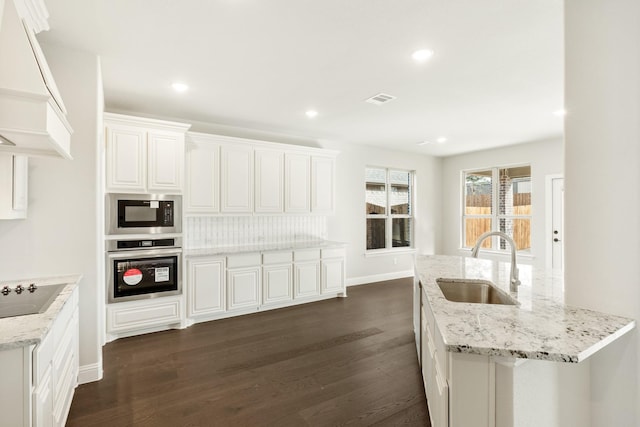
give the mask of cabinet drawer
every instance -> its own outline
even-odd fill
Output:
[[[54,345],[57,346],[60,342],[67,329],[67,325],[68,325],[74,313],[77,304],[76,298],[78,290],[77,286],[73,293],[66,302],[60,311],[52,327],[51,333],[53,336],[54,341]]]
[[[120,307],[111,305],[107,307],[108,329],[111,332],[125,331],[163,325],[167,325],[180,322],[181,318],[180,309],[180,301],[175,299],[168,299],[170,300],[159,302],[150,300],[132,305],[127,305]]]
[[[322,249],[321,254],[321,255],[323,259],[332,258],[340,258],[345,256],[345,249],[343,248],[333,248],[329,249]]]
[[[308,261],[320,259],[320,249],[312,249],[308,250],[298,250],[294,252],[294,262]]]
[[[260,266],[261,262],[261,257],[260,253],[252,253],[248,254],[241,254],[229,256],[227,258],[227,268],[231,269],[234,268],[253,267]]]
[[[263,264],[267,265],[272,264],[284,264],[291,263],[293,258],[292,252],[288,251],[284,252],[271,252],[263,254]]]

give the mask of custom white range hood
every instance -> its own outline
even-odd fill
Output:
[[[0,0],[0,102],[0,150],[33,155],[41,155],[61,157],[71,160],[70,145],[70,136],[73,131],[66,118],[66,110],[42,51],[31,28],[43,29],[47,27],[46,21],[47,11],[41,0]]]

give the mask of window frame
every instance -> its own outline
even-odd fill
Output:
[[[521,167],[530,167],[529,179],[532,186],[533,169],[530,163],[518,163],[514,164],[461,170],[461,196],[460,247],[466,250],[470,249],[474,246],[466,246],[466,219],[472,218],[491,219],[491,231],[500,231],[500,219],[509,220],[525,219],[529,220],[530,227],[532,227],[532,213],[525,215],[499,214],[500,183],[500,170]],[[466,214],[466,198],[467,194],[466,175],[490,170],[492,172],[491,177],[492,192],[491,209],[492,214]],[[511,248],[500,249],[500,242],[501,238],[498,236],[491,236],[491,248],[482,248],[483,251],[501,254],[506,254],[510,253]],[[519,255],[532,255],[532,240],[530,236],[529,248],[516,251]],[[533,191],[531,191],[532,196],[531,203],[531,211],[533,211]]]
[[[385,214],[365,214],[365,254],[368,255],[380,254],[392,252],[407,252],[415,250],[415,179],[415,170],[382,166],[365,165],[365,193],[364,197],[365,209],[367,205],[367,196],[366,192],[367,184],[367,178],[366,173],[367,169],[381,169],[385,171],[385,197],[386,201]],[[391,183],[390,177],[391,171],[406,172],[409,174],[409,214],[392,214],[390,205]],[[368,237],[366,223],[368,219],[385,219],[385,248],[367,249],[367,243]],[[393,219],[407,218],[411,220],[410,235],[410,246],[405,246],[393,247]]]

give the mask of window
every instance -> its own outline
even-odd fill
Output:
[[[531,243],[531,169],[529,165],[504,168],[492,168],[483,170],[463,172],[464,179],[463,188],[463,202],[464,206],[462,219],[463,241],[463,247],[473,247],[480,235],[488,231],[501,231],[512,237],[516,245],[518,251],[530,251]],[[495,237],[484,240],[482,248],[498,250],[508,250],[508,243],[503,239]]]
[[[366,220],[367,250],[385,249],[411,247],[413,242],[413,172],[407,171],[382,168],[366,167]]]

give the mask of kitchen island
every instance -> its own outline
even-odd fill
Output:
[[[587,413],[583,407],[588,400],[589,365],[588,358],[634,328],[635,320],[564,305],[563,278],[523,264],[519,266],[521,284],[516,292],[509,293],[510,264],[466,257],[444,256],[421,256],[416,259],[414,314],[417,345],[433,426],[459,426],[584,425],[580,417]],[[517,301],[515,305],[456,302],[447,300],[436,281],[443,278],[450,279],[487,281]]]
[[[61,289],[43,313],[0,318],[0,389],[3,397],[0,401],[0,413],[2,413],[2,425],[19,426],[64,425],[67,417],[77,380],[79,366],[78,351],[78,285],[81,275],[67,276],[33,279],[1,283],[15,293],[18,285],[26,287],[31,284],[35,284],[35,290],[49,286],[60,286]]]

